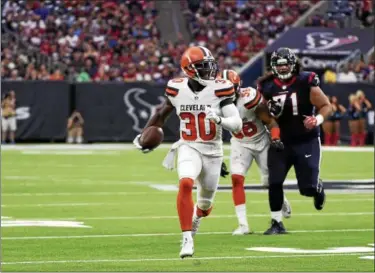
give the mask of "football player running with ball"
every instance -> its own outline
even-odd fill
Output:
[[[270,115],[269,110],[263,99],[261,94],[255,89],[250,87],[245,88],[241,88],[241,80],[239,75],[233,70],[224,70],[219,77],[232,82],[236,91],[235,103],[243,122],[243,126],[241,131],[237,133],[232,133],[231,143],[230,168],[232,183],[232,195],[239,224],[238,228],[233,233],[233,235],[245,235],[251,233],[247,220],[246,209],[246,203],[244,187],[245,176],[251,166],[253,159],[257,163],[261,177],[261,183],[268,188],[268,179],[269,175],[267,163],[268,151],[270,145],[277,150],[281,150],[284,148],[283,144],[280,140],[280,130],[274,118]],[[282,208],[283,216],[288,219],[291,215],[291,210],[289,202],[284,195],[284,200]],[[267,131],[264,124],[266,124],[270,132],[270,137]]]
[[[301,195],[314,198],[314,205],[317,210],[322,210],[325,202],[325,193],[319,176],[321,157],[321,146],[319,134],[319,125],[323,123],[325,119],[331,115],[332,107],[328,99],[319,86],[319,78],[314,72],[302,72],[296,56],[289,48],[280,48],[271,55],[271,64],[272,73],[266,75],[258,80],[258,89],[267,101],[271,114],[275,117],[280,128],[280,134],[281,140],[284,144],[284,150],[280,151],[270,146],[268,157],[269,179],[269,200],[271,212],[271,227],[265,231],[264,235],[287,233],[282,223],[283,187],[284,181],[291,167],[294,166],[299,190]]]
[[[180,61],[181,68],[187,77],[170,80],[167,85],[165,94],[167,98],[161,107],[158,107],[156,112],[147,123],[146,127],[153,126],[162,127],[166,119],[175,108],[180,120],[180,140],[173,144],[162,165],[173,170],[176,151],[178,155],[177,164],[177,170],[179,178],[179,189],[177,197],[177,209],[183,237],[180,258],[192,256],[194,252],[193,235],[197,232],[201,219],[210,214],[220,176],[223,158],[222,135],[222,127],[230,131],[239,132],[242,127],[242,122],[237,109],[233,102],[235,92],[232,82],[223,79],[217,80],[218,67],[216,61],[209,50],[204,47],[199,46],[187,48]],[[140,141],[140,134],[134,140],[135,146],[144,152],[150,151],[142,148]],[[192,193],[194,182],[197,186],[197,204],[194,205]]]

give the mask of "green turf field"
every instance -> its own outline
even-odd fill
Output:
[[[237,226],[230,192],[218,192],[214,209],[210,217],[202,221],[200,231],[195,240],[195,254],[193,259],[179,260],[181,238],[175,203],[176,191],[164,191],[151,187],[159,184],[177,185],[177,173],[165,170],[160,164],[168,149],[161,148],[145,156],[138,151],[106,148],[98,150],[58,149],[41,150],[36,148],[23,150],[2,150],[2,186],[2,242],[2,271],[280,271],[374,271],[374,260],[363,258],[374,254],[374,215],[374,193],[370,191],[348,192],[329,191],[325,209],[321,213],[314,209],[312,200],[301,196],[295,191],[288,191],[287,195],[292,204],[293,217],[283,222],[290,234],[279,236],[264,236],[260,234],[269,226],[268,200],[266,192],[247,191],[247,205],[249,222],[255,234],[242,237],[234,237],[230,234]],[[322,178],[327,180],[374,179],[374,152],[357,152],[327,151],[323,153]],[[259,183],[257,167],[253,166],[247,178],[248,183]],[[41,225],[74,224],[79,227],[68,227],[32,226]],[[221,179],[221,185],[230,184],[230,178]],[[269,249],[253,249],[265,246]],[[295,177],[292,171],[289,178]]]

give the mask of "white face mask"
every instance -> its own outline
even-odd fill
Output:
[[[277,66],[273,66],[272,68],[277,72],[277,77],[279,77],[281,79],[290,79],[288,78],[292,77],[292,73],[294,69],[294,65],[287,65],[288,69],[282,70],[277,69]]]

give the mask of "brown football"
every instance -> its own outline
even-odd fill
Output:
[[[164,136],[164,134],[162,128],[155,126],[150,126],[143,131],[140,138],[140,145],[145,149],[154,149],[160,145],[163,140]]]

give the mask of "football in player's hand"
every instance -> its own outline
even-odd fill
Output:
[[[155,126],[150,126],[145,129],[141,134],[139,142],[143,149],[150,149],[150,150],[154,149],[161,144],[162,140],[163,142],[164,134],[162,128]]]

